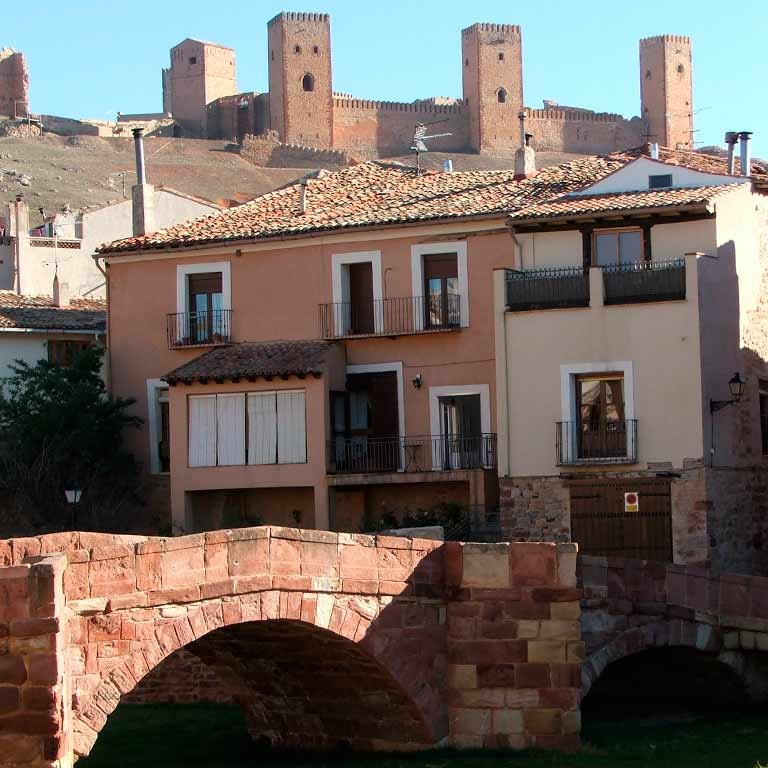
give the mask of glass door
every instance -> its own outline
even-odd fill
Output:
[[[211,341],[224,340],[225,332],[225,323],[223,307],[222,274],[218,273],[206,273],[189,275],[188,282],[189,295],[188,300],[189,311],[188,320],[190,343],[210,343]]]
[[[483,466],[482,454],[481,408],[480,394],[474,395],[458,395],[439,398],[441,434],[439,438],[439,464],[442,469],[456,469],[477,468]]]
[[[425,327],[435,329],[453,327],[460,325],[460,303],[461,299],[459,291],[457,256],[453,254],[433,254],[424,256],[425,300]]]
[[[578,434],[578,454],[580,459],[604,459],[621,457],[627,454],[623,377],[619,374],[600,377],[586,376],[577,378]]]

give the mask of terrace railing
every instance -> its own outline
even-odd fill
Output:
[[[506,303],[509,311],[527,311],[547,309],[588,307],[590,298],[588,271],[580,267],[554,267],[520,271],[506,270]]]
[[[624,464],[637,462],[637,419],[631,419],[607,423],[596,429],[576,422],[557,422],[556,427],[556,456],[558,465],[607,464]]]
[[[169,348],[175,348],[206,345],[225,344],[231,343],[232,339],[231,330],[231,320],[232,310],[216,310],[209,312],[199,312],[177,313],[167,315],[167,338]]]
[[[605,305],[680,300],[686,299],[686,268],[684,259],[667,261],[646,261],[635,263],[603,266],[604,301]]]

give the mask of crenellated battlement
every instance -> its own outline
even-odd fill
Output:
[[[521,36],[522,32],[519,25],[488,23],[476,23],[462,30],[462,35],[469,35],[476,31],[485,32],[497,32],[509,35],[517,36]]]
[[[606,123],[617,122],[625,119],[621,115],[614,113],[598,113],[587,110],[533,109],[527,109],[527,116],[529,120],[548,120],[571,121]]]
[[[305,12],[282,12],[271,19],[268,23],[268,27],[280,21],[300,22],[331,23],[329,14]]]
[[[677,35],[660,35],[658,36],[653,36],[646,38],[640,40],[640,47],[643,47],[660,43],[673,43],[689,45],[691,44],[691,39],[689,36]]]
[[[456,104],[444,105],[425,102],[406,103],[341,97],[335,96],[333,100],[333,108],[344,109],[354,109],[403,112],[427,114],[462,114],[465,110],[462,101]]]

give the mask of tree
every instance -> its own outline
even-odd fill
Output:
[[[124,429],[138,427],[142,420],[127,413],[134,399],[114,398],[108,394],[101,376],[103,348],[93,345],[77,355],[69,368],[42,359],[34,365],[18,360],[10,366],[13,373],[0,388],[0,494],[6,498],[1,500],[0,535],[18,535],[20,531],[65,530],[71,526],[72,512],[66,503],[65,489],[82,489],[81,501],[77,506],[77,528],[125,528],[128,522],[120,518],[139,502],[137,495],[138,468],[132,456],[123,447]]]

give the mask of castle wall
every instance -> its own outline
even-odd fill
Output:
[[[451,133],[452,136],[433,139],[428,143],[431,151],[466,151],[470,145],[468,115],[463,105],[438,105],[423,103],[415,104],[373,101],[358,99],[334,98],[333,105],[334,143],[336,148],[362,158],[399,155],[409,153],[416,125],[437,120],[445,121],[429,127],[428,133]]]
[[[543,151],[557,151],[579,153],[606,153],[638,146],[644,142],[644,123],[639,117],[628,120],[617,114],[554,110],[535,110],[529,110],[525,129],[534,136],[533,142],[536,149]]]
[[[28,74],[24,57],[22,53],[16,52],[11,49],[0,49],[0,115],[15,117],[26,117],[28,112],[29,88]]]

